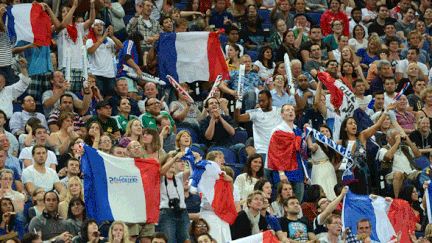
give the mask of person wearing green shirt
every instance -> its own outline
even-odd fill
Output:
[[[129,100],[125,98],[121,98],[117,106],[118,110],[118,115],[112,117],[116,120],[119,129],[120,129],[121,134],[124,134],[126,132],[126,128],[129,121],[135,118],[139,118],[137,116],[133,115],[130,114],[131,110],[130,100],[129,102]]]
[[[157,129],[156,117],[162,114],[167,115],[171,122],[171,131],[175,134],[177,134],[177,128],[175,123],[173,119],[169,113],[165,111],[161,111],[161,104],[159,100],[155,98],[149,98],[145,103],[146,113],[145,113],[139,117],[140,122],[141,121],[144,128],[150,127],[151,128]]]
[[[98,114],[88,119],[87,123],[87,127],[92,121],[98,121],[101,125],[103,129],[104,134],[109,135],[111,139],[112,140],[116,140],[114,139],[120,138],[121,135],[116,120],[113,118],[111,118],[112,112],[112,106],[108,101],[104,100],[105,101],[101,101],[96,105],[96,109]]]

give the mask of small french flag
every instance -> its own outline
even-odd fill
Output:
[[[12,5],[7,7],[7,12],[3,15],[3,20],[8,31],[11,41],[24,41],[37,44],[43,46],[49,46],[51,43],[51,27],[52,23],[48,13],[43,10],[41,5],[37,3],[31,4],[24,4]]]
[[[279,241],[279,240],[276,236],[272,235],[271,231],[269,230],[265,231],[258,234],[252,235],[251,236],[239,239],[229,242],[230,243],[278,243]]]
[[[393,104],[400,99],[401,95],[402,96],[409,86],[410,83],[408,82],[406,83],[405,84],[399,93],[393,98],[392,103]]]

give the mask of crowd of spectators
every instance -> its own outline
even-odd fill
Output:
[[[343,199],[349,189],[356,194],[374,194],[408,201],[415,216],[415,230],[419,239],[409,232],[412,242],[432,242],[432,226],[428,224],[424,191],[432,177],[431,157],[432,147],[432,53],[432,8],[430,0],[328,0],[179,0],[82,0],[56,1],[0,0],[0,235],[7,235],[2,242],[38,243],[44,241],[73,243],[100,242],[121,243],[226,242],[269,230],[282,242],[341,242],[345,240],[340,217]],[[117,157],[155,159],[160,163],[161,195],[159,224],[108,221],[105,236],[94,219],[87,218],[81,169],[82,142],[94,148]],[[225,32],[219,35],[230,78],[222,82],[213,97],[207,97],[214,80],[198,80],[192,84],[182,83],[181,87],[194,98],[195,103],[172,87],[144,81],[141,77],[145,73],[158,77],[158,55],[173,55],[173,53],[158,53],[159,37],[172,33],[203,31],[216,31],[223,28]],[[330,147],[310,137],[306,138],[309,180],[300,165],[295,172],[270,170],[267,163],[270,142],[276,129],[300,136],[305,126],[311,127],[351,151],[355,181],[342,181],[344,159]],[[216,215],[209,200],[189,191],[190,164],[182,159],[188,148],[193,148],[195,160],[206,159],[216,162],[224,173],[223,179],[231,183],[238,217],[231,226]],[[39,4],[52,20],[52,39],[50,47],[10,40],[5,16],[8,6],[24,3]],[[334,79],[341,79],[355,95],[357,103],[370,122],[351,117],[342,120],[340,111],[332,105],[330,91],[318,77],[319,72],[326,72]],[[357,222],[357,238],[363,242],[371,242],[372,224],[367,218]],[[82,48],[88,49],[88,79],[84,77],[81,53]],[[243,94],[237,94],[240,65],[245,65]],[[66,62],[68,50],[72,52],[70,80],[66,80]],[[410,84],[398,101],[392,100],[406,84]],[[242,95],[243,107],[239,110],[234,105]],[[284,63],[284,54],[289,55],[290,63]],[[287,67],[291,70],[292,80],[287,77]]]

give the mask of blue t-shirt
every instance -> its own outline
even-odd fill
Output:
[[[282,230],[281,226],[279,222],[276,218],[272,216],[267,212],[266,211],[266,216],[265,218],[269,228],[270,229],[274,230],[275,232],[280,231]]]
[[[231,22],[235,22],[235,20],[232,14],[226,10],[224,10],[220,15],[216,10],[212,9],[211,12],[211,16],[209,21],[209,25],[215,25],[215,28],[225,28],[225,29],[229,26],[225,25],[224,24],[224,20],[226,16]]]
[[[376,60],[379,60],[379,55],[372,57],[369,56],[364,48],[362,48],[357,51],[357,56],[362,57],[361,63],[366,64],[368,66]]]
[[[119,61],[117,65],[117,70],[116,78],[123,77],[127,76],[126,72],[123,71],[123,64],[127,65],[125,60],[122,58],[126,55],[130,55],[136,64],[138,64],[139,57],[136,49],[136,44],[131,40],[126,40],[123,44],[124,48],[119,51],[118,58]]]

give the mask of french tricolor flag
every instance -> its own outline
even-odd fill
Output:
[[[186,32],[182,33],[165,33],[160,35],[159,42],[156,48],[158,53],[158,60],[159,76],[165,81],[169,81],[165,78],[168,74],[180,83],[190,83],[196,81],[215,81],[218,75],[223,75],[224,80],[229,79],[229,72],[221,47],[217,32]]]
[[[160,165],[155,159],[144,159],[122,158],[115,157],[95,149],[89,146],[84,145],[85,152],[81,159],[82,166],[82,170],[84,174],[84,193],[88,218],[93,218],[100,222],[107,220],[119,220],[130,223],[138,223],[142,222],[151,223],[157,223],[159,218],[160,190],[160,175],[159,171]]]
[[[405,84],[399,93],[398,92],[394,98],[393,97],[392,104],[393,104],[401,98],[401,97],[407,89],[409,87],[410,83],[408,82],[406,83]]]
[[[3,15],[3,20],[8,31],[11,41],[24,41],[37,44],[43,46],[49,46],[51,43],[51,31],[52,25],[51,20],[47,12],[42,9],[41,5],[37,3],[31,4],[24,4],[12,5],[7,7],[7,12]]]
[[[248,237],[238,239],[234,241],[229,242],[231,243],[279,243],[279,239],[276,236],[272,235],[271,231],[269,230],[265,231],[258,234],[252,235]]]

